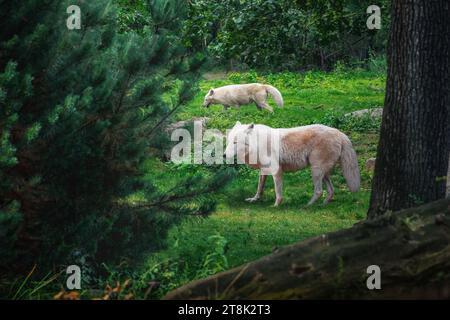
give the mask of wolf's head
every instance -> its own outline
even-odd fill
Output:
[[[248,147],[249,143],[248,138],[254,128],[254,124],[242,124],[238,121],[231,130],[227,133],[227,144],[226,149],[224,155],[227,158],[233,158],[236,156],[241,157],[245,157],[248,152]]]
[[[215,103],[214,96],[214,89],[210,89],[208,93],[206,95],[204,99],[203,106],[204,107],[208,108],[210,105]]]

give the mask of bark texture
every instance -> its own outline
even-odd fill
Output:
[[[396,210],[416,206],[421,203],[427,203],[445,197],[447,172],[450,149],[450,0],[393,0],[391,26],[387,55],[388,63],[388,73],[385,104],[372,189],[372,193],[368,217],[372,218],[389,210]]]
[[[320,236],[282,249],[278,252],[237,268],[192,283],[168,293],[164,299],[308,299],[353,298],[357,299],[374,298],[421,298],[446,299],[450,298],[450,199],[443,199],[420,207],[407,209],[362,222],[349,229]],[[378,265],[381,269],[381,290],[368,290],[366,282],[369,276],[366,269],[371,265]]]

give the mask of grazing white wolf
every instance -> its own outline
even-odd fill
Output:
[[[258,109],[266,109],[273,113],[273,108],[266,102],[269,94],[272,96],[275,102],[279,107],[283,107],[283,99],[279,90],[272,86],[262,84],[254,83],[252,84],[230,85],[210,90],[205,97],[203,105],[204,107],[208,107],[213,104],[222,104],[226,110],[228,107],[233,106],[239,107],[246,104],[255,103]]]
[[[312,204],[323,195],[322,183],[326,184],[328,194],[323,203],[327,203],[333,199],[334,190],[330,178],[330,174],[336,163],[340,160],[343,173],[350,191],[355,192],[359,190],[360,184],[360,174],[356,154],[348,137],[337,129],[321,125],[311,125],[287,129],[281,128],[277,129],[262,125],[245,125],[238,122],[227,135],[227,144],[224,156],[228,159],[237,157],[239,163],[244,163],[253,168],[260,170],[259,183],[256,195],[246,200],[250,202],[256,201],[262,196],[267,175],[273,175],[276,196],[275,207],[282,202],[282,176],[284,172],[297,171],[306,167],[311,166],[314,189],[314,193],[308,205]]]

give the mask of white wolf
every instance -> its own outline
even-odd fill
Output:
[[[336,163],[340,160],[343,173],[350,191],[355,192],[359,190],[360,184],[360,174],[356,154],[348,137],[337,129],[321,125],[311,125],[287,129],[281,128],[277,129],[262,125],[245,125],[237,122],[228,134],[226,149],[224,155],[228,160],[236,156],[239,162],[247,164],[251,167],[260,170],[259,183],[256,195],[246,200],[250,202],[256,201],[262,196],[267,175],[273,175],[276,196],[275,207],[282,202],[282,176],[284,172],[295,171],[311,166],[312,176],[314,187],[314,193],[308,205],[312,204],[323,195],[322,183],[326,184],[328,194],[323,203],[327,203],[333,199],[334,190],[330,178],[330,174]],[[261,161],[261,154],[271,154],[271,160],[279,163],[267,165],[266,160]],[[269,138],[260,139],[265,136]]]
[[[266,109],[273,113],[273,108],[266,102],[269,94],[272,96],[275,102],[279,107],[283,107],[284,102],[281,94],[279,90],[272,86],[262,84],[254,83],[252,84],[229,85],[214,89],[212,89],[206,94],[203,105],[204,107],[208,107],[213,104],[222,104],[226,110],[228,107],[233,106],[239,107],[246,104],[255,103],[258,109]]]

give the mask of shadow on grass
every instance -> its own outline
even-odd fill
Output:
[[[326,204],[322,203],[326,195],[326,190],[321,199],[311,206],[306,206],[312,194],[313,188],[309,168],[299,172],[286,174],[285,173],[283,181],[283,203],[278,207],[274,207],[275,198],[275,194],[272,177],[268,177],[267,180],[264,195],[256,202],[250,203],[244,200],[253,196],[256,192],[258,181],[258,171],[248,172],[238,177],[227,189],[220,197],[220,201],[223,206],[232,209],[234,211],[247,210],[272,213],[280,213],[287,212],[305,214],[325,212],[332,212],[341,213],[347,210],[350,212],[358,211],[358,218],[363,218],[367,209],[368,197],[370,193],[369,190],[363,189],[356,193],[351,193],[348,189],[343,178],[337,169],[331,177],[335,190],[334,200],[330,203]]]

